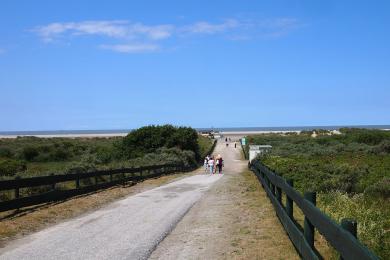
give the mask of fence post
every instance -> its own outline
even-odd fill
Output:
[[[272,194],[275,196],[275,186],[270,180],[270,185]]]
[[[341,220],[341,227],[345,230],[352,234],[356,239],[357,237],[357,224],[356,220],[347,218],[345,218]],[[340,260],[342,260],[344,259],[341,255],[340,258]]]
[[[291,218],[289,219],[293,219],[293,201],[287,194],[286,192],[286,209],[287,215]],[[292,179],[288,179],[287,178],[286,183],[292,187],[293,187],[293,181]]]
[[[113,182],[113,175],[111,171],[109,177],[110,178],[110,182]]]
[[[14,192],[15,199],[18,199],[20,196],[20,191],[19,187],[16,187],[15,190],[15,194]],[[15,179],[18,180],[20,179],[20,176],[16,176]]]
[[[282,192],[281,188],[276,186],[276,196],[277,200],[281,205],[282,203]]]
[[[98,176],[95,175],[94,179],[95,181],[95,185],[99,184],[98,183]]]
[[[304,236],[306,240],[311,247],[312,248],[314,248],[314,227],[305,215],[304,224]],[[304,194],[304,198],[308,201],[314,205],[316,205],[316,192],[307,192]]]
[[[80,174],[77,174],[76,181],[76,189],[79,189],[80,187]]]
[[[51,184],[51,190],[55,190],[56,183],[55,182]],[[54,176],[53,172],[52,174],[51,172],[50,176]]]

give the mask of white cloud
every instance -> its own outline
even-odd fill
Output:
[[[191,25],[183,27],[183,31],[186,32],[196,34],[200,33],[201,34],[212,34],[224,32],[238,27],[240,26],[240,24],[237,20],[233,19],[228,19],[222,23],[216,24],[218,23],[212,23],[206,22],[204,21],[195,23]]]
[[[276,38],[286,35],[300,26],[300,22],[294,18],[287,18],[284,17],[280,18],[255,20],[227,19],[219,23],[213,23],[206,21],[200,21],[185,25],[160,24],[154,25],[146,25],[142,23],[132,22],[125,20],[93,21],[70,22],[62,23],[58,22],[36,27],[32,29],[44,42],[51,42],[68,37],[87,36],[97,36],[104,38],[115,40],[117,43],[103,44],[99,45],[99,48],[118,52],[129,53],[152,52],[160,50],[162,45],[156,43],[167,39],[182,36],[210,35],[224,34],[225,39],[234,40],[248,40],[260,37],[267,37]]]
[[[256,25],[260,28],[263,29],[262,34],[263,36],[270,37],[280,37],[285,35],[303,25],[295,18],[282,17],[284,18],[267,19],[260,22]]]
[[[128,38],[128,39],[145,37],[154,40],[168,38],[171,34],[174,26],[168,25],[147,26],[140,23],[136,23],[132,24],[127,21],[117,20],[113,21],[86,21],[80,22],[58,23],[53,23],[43,26],[39,26],[33,29],[44,41],[49,42],[59,37],[67,34],[74,35],[92,35],[103,36],[113,38]]]
[[[7,51],[5,49],[1,48],[0,49],[0,55],[5,53]]]
[[[161,48],[157,45],[153,44],[118,44],[116,45],[100,45],[100,48],[103,49],[111,50],[116,52],[127,53],[138,53],[151,52],[159,50]]]

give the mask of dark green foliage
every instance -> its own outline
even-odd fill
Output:
[[[365,191],[366,194],[377,197],[381,197],[385,199],[389,199],[390,197],[390,177],[384,177],[384,178],[375,183],[368,187]]]
[[[271,154],[259,159],[281,176],[294,180],[294,187],[302,192],[309,191],[318,191],[320,196],[319,207],[337,221],[346,217],[355,218],[359,224],[358,235],[360,240],[384,259],[388,259],[390,250],[390,237],[388,232],[390,225],[390,169],[390,131],[359,129],[342,129],[340,135],[320,135],[315,138],[311,137],[312,130],[296,136],[271,134],[247,137],[250,144],[269,144],[273,146]]]
[[[12,176],[14,175],[18,172],[26,170],[26,164],[23,162],[18,160],[8,159],[0,159],[0,176]]]
[[[160,164],[171,162],[180,162],[186,165],[194,165],[200,156],[199,154],[209,150],[213,142],[206,138],[198,140],[198,135],[194,129],[183,127],[175,127],[167,125],[165,126],[152,126],[133,131],[128,137],[96,138],[51,138],[19,137],[15,139],[0,139],[0,160],[6,159],[10,159],[10,162],[23,162],[24,167],[8,167],[16,163],[8,163],[4,166],[7,170],[7,176],[13,175],[17,173],[22,177],[43,176],[52,173],[58,174],[72,172],[79,170],[84,171],[95,169],[103,169],[127,167]],[[2,175],[0,179],[9,178]],[[10,172],[12,168],[12,175]]]
[[[390,140],[390,133],[389,131],[385,131],[373,129],[372,130],[353,128],[343,128],[339,130],[352,142],[362,143],[370,145],[376,145],[383,141],[384,140]]]
[[[0,147],[0,158],[11,158],[13,155],[10,149],[6,147]]]
[[[195,129],[184,127],[175,127],[170,125],[156,126],[153,125],[140,128],[131,132],[124,138],[122,146],[123,155],[127,158],[134,158],[142,156],[148,153],[154,152],[158,149],[163,147],[170,148],[176,147],[182,150],[186,150],[193,151],[197,160],[200,156],[199,150],[199,146],[197,141],[198,135]]]
[[[390,140],[384,140],[382,141],[376,146],[372,149],[374,153],[379,154],[389,154],[390,152]]]
[[[33,161],[39,154],[39,152],[37,148],[33,146],[26,146],[28,147],[24,147],[22,151],[22,158],[28,161]]]

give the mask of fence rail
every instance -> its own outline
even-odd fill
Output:
[[[286,180],[273,172],[259,161],[257,160],[250,164],[250,168],[256,175],[270,199],[281,222],[298,252],[299,252],[303,259],[323,259],[314,246],[314,231],[318,230],[332,246],[336,250],[339,252],[342,259],[379,259],[374,254],[357,240],[356,235],[356,222],[346,219],[342,221],[341,226],[336,223],[316,207],[316,193],[312,192],[305,193],[303,198],[300,193],[293,188],[293,182],[290,180]],[[300,208],[305,217],[303,229],[295,220],[293,214],[294,203]],[[286,206],[282,202],[282,194],[284,193],[286,197]]]
[[[0,202],[0,212],[44,203],[57,201],[66,199],[70,197],[94,191],[130,181],[136,182],[144,179],[157,177],[162,175],[169,174],[174,172],[191,170],[191,168],[176,164],[165,164],[161,165],[131,168],[126,168],[110,170],[105,170],[92,172],[61,175],[54,175],[26,178],[18,178],[11,180],[0,181],[0,191],[14,191],[13,199]],[[50,186],[49,190],[36,195],[21,197],[20,194],[20,189],[25,188],[32,188],[39,186]],[[70,182],[74,181],[74,188],[68,189],[57,189],[55,185],[65,182]],[[81,187],[80,180],[86,179],[88,178],[95,178],[92,185]],[[103,176],[109,176],[108,180],[104,180]]]

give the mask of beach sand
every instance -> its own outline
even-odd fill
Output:
[[[122,137],[127,135],[129,133],[103,133],[99,134],[65,134],[45,135],[0,135],[0,139],[11,138],[17,138],[18,136],[23,137],[32,136],[40,138],[101,138],[118,137]]]

